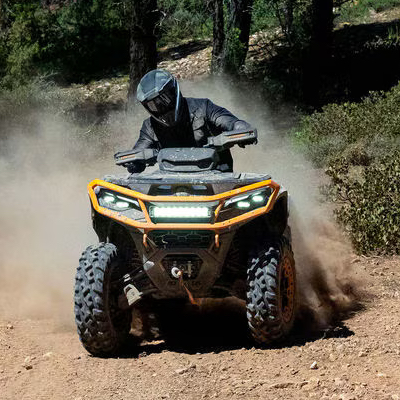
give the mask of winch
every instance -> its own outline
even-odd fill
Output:
[[[172,254],[174,255],[169,255],[162,260],[162,264],[164,269],[168,272],[172,278],[179,279],[181,275],[184,279],[196,279],[202,265],[202,260],[195,254],[191,255],[183,254]]]

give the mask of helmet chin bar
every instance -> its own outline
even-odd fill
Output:
[[[172,117],[165,120],[160,118],[158,118],[153,115],[153,119],[154,118],[159,122],[165,126],[168,127],[172,127],[176,125],[178,121],[177,120],[175,116],[176,114],[175,110],[172,110],[166,114],[167,115]]]
[[[161,117],[157,117],[148,110],[148,111],[152,116],[156,120],[163,125],[167,127],[173,127],[179,124],[180,120],[182,117],[182,95],[179,91],[178,93],[176,105],[174,110],[169,111],[166,115],[171,116],[171,118],[162,119]],[[177,89],[179,90],[179,85],[178,83]]]

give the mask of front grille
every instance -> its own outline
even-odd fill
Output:
[[[210,231],[178,230],[158,230],[156,231],[151,231],[149,234],[149,239],[153,241],[157,247],[164,248],[207,248],[211,243],[213,239],[214,233]]]

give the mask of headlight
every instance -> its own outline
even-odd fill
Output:
[[[267,203],[268,199],[272,192],[272,191],[269,187],[259,190],[250,192],[240,195],[231,198],[226,201],[223,208],[236,207],[240,209],[251,209],[258,208],[265,205]]]
[[[225,201],[224,205],[221,210],[217,221],[223,221],[240,215],[246,212],[254,210],[258,208],[263,207],[267,204],[269,198],[272,192],[272,189],[268,187],[265,188],[245,193],[231,198]]]
[[[98,201],[100,206],[116,211],[126,211],[132,209],[136,210],[141,211],[140,205],[136,199],[129,198],[113,192],[104,189],[100,189],[99,193],[97,195]]]
[[[149,208],[149,215],[154,222],[181,222],[185,223],[202,222],[210,222],[213,216],[213,212],[218,204],[218,202],[210,202],[206,203],[181,203],[177,204],[165,203],[150,203]]]

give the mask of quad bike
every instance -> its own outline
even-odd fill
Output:
[[[237,144],[243,146],[257,142],[257,131],[229,131],[210,138],[205,148],[171,148],[159,150],[148,149],[138,152],[128,151],[116,153],[115,158],[117,165],[127,166],[137,161],[151,166],[158,162],[159,170],[147,173],[110,176],[89,183],[88,188],[91,203],[93,226],[99,238],[99,243],[88,247],[80,259],[75,282],[75,317],[81,343],[94,356],[111,356],[121,349],[129,335],[132,322],[132,308],[148,300],[166,301],[172,299],[220,298],[234,296],[246,301],[248,325],[253,338],[260,344],[268,344],[283,340],[292,328],[296,312],[296,276],[288,220],[288,193],[267,174],[223,172],[219,162],[218,152]]]

